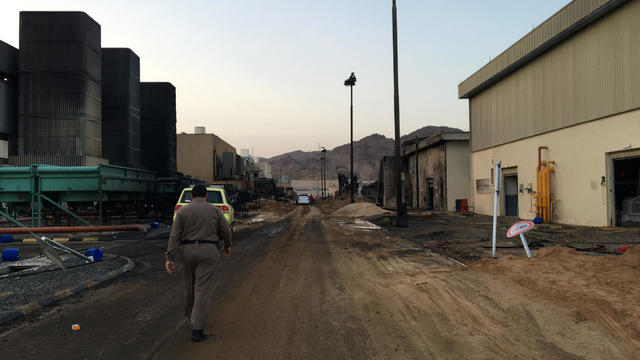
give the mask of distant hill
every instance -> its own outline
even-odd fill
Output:
[[[394,140],[379,134],[373,134],[354,142],[354,175],[364,181],[375,181],[378,177],[378,170],[381,157],[394,154]],[[321,171],[321,163],[320,159],[323,154],[319,151],[305,152],[298,150],[266,159],[272,169],[273,176],[288,175],[291,179],[304,180],[319,179]],[[336,179],[338,172],[349,176],[350,164],[350,144],[344,144],[326,152],[326,175],[328,179]],[[431,136],[441,132],[459,132],[463,130],[442,126],[426,126],[400,138],[402,142],[418,137],[422,138]]]

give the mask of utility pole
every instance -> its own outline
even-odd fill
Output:
[[[354,181],[353,172],[353,87],[356,83],[356,75],[352,72],[349,78],[345,80],[344,85],[350,87],[350,132],[350,191],[351,203],[354,203],[354,198],[353,179]]]
[[[408,221],[406,211],[406,206],[402,200],[401,162],[400,126],[399,90],[398,71],[398,57],[397,34],[397,11],[396,0],[392,0],[392,24],[393,46],[393,59],[394,81],[394,115],[395,137],[395,174],[396,194],[397,214],[396,227],[408,227]]]
[[[416,163],[415,167],[416,175],[415,181],[416,179],[416,210],[420,209],[419,208],[419,165],[418,161],[419,141],[417,134],[416,137],[416,142],[415,146],[416,150],[415,155]]]
[[[326,150],[323,146],[322,151],[322,198],[325,199],[326,197]]]

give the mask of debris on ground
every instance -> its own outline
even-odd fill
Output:
[[[355,221],[341,221],[340,224],[345,227],[358,230],[363,230],[367,231],[374,230],[379,230],[382,228],[368,221],[360,219],[356,219]]]
[[[372,203],[354,203],[345,206],[339,209],[332,214],[332,217],[357,218],[361,218],[391,213],[387,210],[385,210]]]

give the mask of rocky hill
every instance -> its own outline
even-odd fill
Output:
[[[394,154],[394,140],[379,134],[373,134],[354,142],[354,175],[365,181],[377,181],[380,159],[385,156]],[[304,152],[299,150],[280,155],[267,159],[272,169],[273,176],[287,175],[292,179],[304,180],[319,179],[321,171],[321,163],[320,159],[322,155],[321,151]],[[348,143],[326,151],[326,175],[328,179],[336,179],[339,172],[348,176],[350,168],[350,147]],[[400,138],[403,142],[418,137],[422,138],[431,136],[441,132],[460,132],[460,129],[436,126],[426,126]]]

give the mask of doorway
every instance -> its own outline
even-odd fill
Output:
[[[613,159],[613,195],[612,195],[615,214],[615,226],[640,226],[640,157],[631,157],[629,158]]]
[[[427,179],[427,197],[426,201],[427,205],[427,210],[433,210],[435,201],[434,200],[434,183],[433,179]]]
[[[505,216],[518,216],[518,180],[517,173],[513,175],[504,175],[505,210]]]

